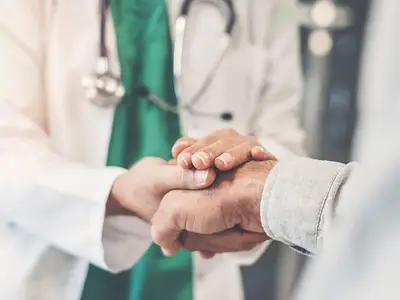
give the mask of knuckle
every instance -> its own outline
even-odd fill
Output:
[[[207,155],[212,158],[216,157],[217,153],[217,150],[216,152],[215,148],[208,147],[200,150],[202,151],[200,152],[204,152]]]
[[[154,243],[158,245],[162,246],[162,241],[163,241],[161,232],[160,231],[158,227],[158,225],[152,225],[151,230],[151,236]]]
[[[191,153],[196,152],[196,148],[197,150],[201,145],[202,143],[199,141],[196,142],[189,145],[184,149],[182,150],[181,154],[188,153],[193,154]]]
[[[177,201],[176,197],[173,196],[174,194],[175,193],[170,193],[172,196],[171,196],[166,200],[169,200],[163,204],[166,204],[162,206],[163,212],[165,216],[165,219],[171,222],[175,222],[178,218],[180,210],[180,206],[178,205],[179,201]],[[164,202],[165,199],[164,198],[162,202]]]
[[[158,230],[159,232],[164,224],[165,225],[173,220],[173,212],[171,209],[172,204],[174,203],[173,198],[169,195],[172,193],[167,193],[169,194],[165,195],[161,202],[157,212],[155,216],[154,224]]]
[[[234,129],[230,127],[228,128],[223,128],[216,131],[215,132],[215,133],[211,135],[213,136],[229,136],[238,135],[237,131]]]
[[[191,152],[191,150],[195,144],[192,144],[190,145],[181,151],[179,155],[181,155],[185,153]]]
[[[178,139],[177,139],[175,143],[176,144],[187,142],[186,141],[190,138],[186,137],[182,137]]]
[[[180,186],[184,187],[185,188],[190,188],[194,187],[195,182],[194,177],[194,171],[192,170],[181,169],[176,175],[176,179]]]
[[[183,137],[179,138],[175,143],[174,146],[181,145],[179,144],[185,145],[189,145],[194,143],[195,141],[194,139],[187,137]]]
[[[246,148],[250,149],[253,148],[253,147],[258,145],[259,144],[255,141],[251,140],[246,140],[244,143],[245,147],[246,145]]]
[[[226,128],[222,130],[224,131],[224,133],[229,136],[232,136],[239,135],[237,131],[235,129],[231,128]]]
[[[218,140],[212,144],[205,147],[199,150],[200,151],[204,152],[208,155],[212,157],[215,157],[219,152],[223,150],[226,143],[226,141],[222,140]]]

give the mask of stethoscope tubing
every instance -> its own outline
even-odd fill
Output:
[[[218,60],[209,73],[198,90],[184,106],[172,106],[162,99],[151,93],[151,92],[144,84],[135,89],[139,94],[160,108],[170,113],[179,114],[179,109],[183,109],[193,114],[205,117],[220,117],[221,119],[228,120],[232,119],[232,114],[228,112],[224,112],[220,114],[203,113],[193,109],[193,106],[198,102],[202,95],[211,83],[224,57],[229,46],[232,33],[236,20],[236,15],[232,0],[223,0],[229,12],[224,32],[223,45],[223,50],[220,54]],[[175,26],[174,61],[175,93],[180,94],[179,87],[183,55],[183,45],[186,29],[186,22],[190,9],[190,7],[194,0],[184,0],[181,6],[180,13],[177,19]],[[108,62],[108,54],[106,36],[107,10],[108,10],[109,0],[100,0],[99,4],[100,14],[100,22],[99,55],[101,60]]]
[[[106,28],[107,18],[108,0],[100,0],[99,5],[100,3],[100,26],[99,49],[99,53],[100,57],[105,58],[107,58],[108,55],[106,39]]]

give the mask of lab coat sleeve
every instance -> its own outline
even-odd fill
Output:
[[[284,160],[299,155],[304,155],[303,141],[304,135],[300,125],[300,102],[302,95],[302,74],[300,60],[299,37],[299,29],[297,21],[296,9],[294,0],[280,0],[274,2],[274,6],[269,17],[267,35],[261,51],[265,52],[266,59],[262,79],[262,86],[260,92],[259,107],[254,126],[253,133],[262,145],[279,160]],[[256,262],[272,242],[268,241],[250,251],[228,254],[235,258],[240,265],[251,265]],[[254,47],[261,47],[260,44]]]
[[[44,77],[46,33],[51,17],[52,1],[38,0],[1,1],[0,8],[0,160],[0,216],[8,221],[56,247],[111,271],[119,271],[130,268],[144,252],[150,244],[149,227],[135,217],[115,217],[105,220],[105,207],[111,187],[116,177],[126,170],[108,167],[92,168],[70,161],[59,155],[52,145],[46,130],[45,102],[44,87]],[[129,224],[129,229],[123,229]]]
[[[300,61],[299,34],[299,28],[297,20],[297,12],[294,0],[281,0],[279,1],[274,1],[272,12],[269,16],[271,19],[268,23],[268,28],[264,44],[266,57],[259,102],[260,107],[253,130],[254,134],[268,151],[275,155],[279,159],[283,159],[297,155],[304,155],[303,142],[304,134],[300,126],[300,102],[302,95],[302,69]]]

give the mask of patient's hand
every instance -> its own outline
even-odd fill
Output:
[[[164,196],[157,211],[152,219],[152,234],[153,240],[171,255],[182,247],[194,251],[202,251],[204,257],[211,257],[213,253],[230,252],[249,249],[253,247],[267,239],[260,218],[260,204],[266,179],[276,164],[276,160],[271,159],[264,161],[250,161],[231,171],[221,172],[212,186],[202,190],[173,190]]]
[[[209,168],[213,166],[222,171],[230,170],[250,160],[265,160],[275,158],[269,153],[257,142],[256,138],[249,136],[242,136],[232,129],[221,129],[200,140],[196,140],[188,137],[184,137],[178,140],[172,149],[172,153],[174,157],[178,162],[180,166],[187,169],[193,167],[201,170]]]
[[[257,160],[261,161],[275,158],[262,147],[254,137],[241,135],[231,128],[219,130],[202,139],[198,140],[187,137],[183,137],[176,142],[172,150],[173,157],[176,159],[181,167],[188,169],[193,167],[200,170],[207,169],[211,167],[215,167],[221,171],[228,171],[251,160]],[[257,234],[246,231],[235,229],[231,229],[217,234],[208,235],[196,234],[190,233],[184,241],[181,238],[181,243],[187,249],[200,251],[200,255],[205,258],[211,258],[216,253],[248,250],[265,239],[265,235]]]

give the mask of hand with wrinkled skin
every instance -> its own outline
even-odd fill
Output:
[[[218,253],[224,253],[245,251],[249,251],[261,243],[267,240],[267,236],[263,233],[251,232],[243,230],[239,228],[233,228],[224,231],[212,234],[201,234],[184,231],[179,237],[179,242],[182,248],[195,252],[199,252],[201,257],[207,259],[211,258]],[[171,256],[170,252],[163,249],[164,255]]]
[[[184,169],[177,165],[176,161],[167,162],[162,159],[154,157],[147,157],[138,162],[129,170],[117,178],[113,184],[107,205],[106,215],[112,215],[125,214],[137,216],[145,221],[149,222],[159,207],[161,200],[169,191],[182,189],[189,190],[200,190],[208,187],[214,182],[216,174],[213,169],[201,171]],[[245,250],[253,247],[260,243],[260,236],[251,233],[247,234],[241,234],[241,243],[237,242],[237,233],[221,236],[217,239],[213,236],[200,236],[190,233],[185,236],[187,248],[197,248],[198,244],[207,245],[207,249],[211,249],[217,252],[221,249],[228,252]]]
[[[270,171],[276,165],[276,160],[268,160],[266,161],[251,161],[229,172],[220,173],[214,185],[207,189],[198,191],[177,190],[169,192],[163,199],[159,208],[152,220],[152,237],[155,243],[161,246],[168,255],[172,255],[178,251],[181,246],[180,239],[182,232],[210,235],[223,232],[239,226],[243,230],[260,234],[265,236],[259,216],[261,198],[264,185]],[[218,252],[210,249],[201,248],[200,241],[196,247],[191,246],[191,250],[197,250],[213,252]],[[183,246],[187,247],[185,242]]]
[[[214,167],[222,171],[228,171],[250,160],[262,160],[273,159],[275,158],[260,145],[254,136],[243,136],[233,129],[228,128],[218,130],[201,139],[197,140],[189,137],[183,137],[177,141],[172,149],[173,157],[179,162],[180,166],[187,169],[194,168],[201,170]],[[196,249],[210,249],[209,245],[211,240],[219,241],[216,235],[208,235],[205,237],[199,234],[195,244],[188,248],[188,240],[184,246],[189,250]],[[225,231],[223,235],[225,237],[230,236],[230,241],[226,241],[231,245],[237,244],[242,242],[241,236],[246,232],[242,231],[229,230],[229,235]],[[200,255],[204,258],[209,258],[213,257],[215,253],[208,251],[200,251]],[[221,246],[217,252],[225,252]],[[218,233],[218,238],[222,235]]]

